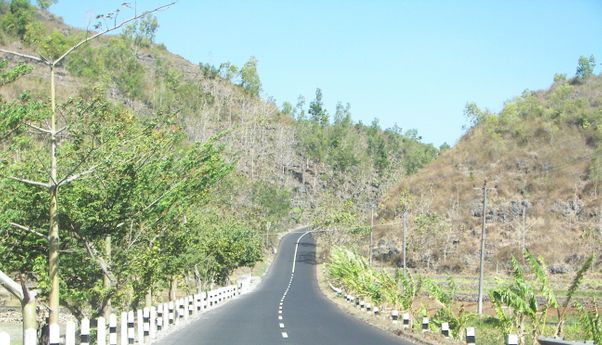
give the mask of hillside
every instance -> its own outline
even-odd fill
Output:
[[[334,112],[323,108],[321,91],[317,89],[315,99],[306,101],[301,97],[295,106],[288,102],[281,107],[260,97],[261,83],[256,68],[258,62],[252,57],[241,69],[228,62],[216,66],[192,63],[153,43],[154,32],[143,31],[143,25],[157,23],[156,18],[150,16],[116,36],[105,36],[79,49],[57,70],[58,79],[57,92],[59,100],[101,91],[114,102],[123,105],[141,117],[157,114],[174,115],[187,132],[191,141],[204,141],[216,135],[225,146],[228,161],[237,162],[233,189],[241,192],[231,199],[236,205],[232,209],[258,210],[266,205],[257,205],[253,191],[259,189],[289,195],[291,202],[287,213],[297,222],[309,220],[314,209],[322,203],[323,195],[334,195],[341,200],[352,199],[357,210],[365,210],[382,196],[382,191],[408,173],[412,173],[434,158],[438,151],[432,145],[422,144],[415,131],[402,132],[400,128],[382,130],[376,121],[370,125],[353,124],[350,106],[340,104]],[[46,55],[61,51],[86,35],[84,31],[66,26],[61,19],[44,10],[35,9],[30,27],[17,32],[5,28],[0,37],[0,47],[7,50]],[[34,64],[30,75],[3,89],[0,94],[7,99],[15,99],[25,89],[35,97],[46,99],[49,87],[46,66]],[[4,58],[15,62],[24,60],[5,54]],[[12,10],[7,2],[0,11],[7,13]],[[101,20],[97,27],[104,28],[110,20]]]
[[[404,204],[409,210],[409,254],[411,266],[421,269],[433,268],[439,271],[478,271],[478,263],[482,208],[482,187],[486,179],[488,189],[487,232],[486,250],[489,270],[504,270],[509,268],[511,254],[519,257],[523,247],[545,258],[553,273],[561,273],[574,270],[587,255],[595,254],[595,269],[600,271],[602,258],[602,207],[600,195],[602,143],[602,76],[569,79],[556,75],[554,84],[546,91],[527,91],[506,103],[501,112],[494,114],[479,109],[474,105],[467,106],[467,115],[474,124],[456,145],[418,173],[407,178],[388,192],[384,202],[381,223],[398,222]],[[394,247],[400,245],[400,225],[381,227],[382,242]]]

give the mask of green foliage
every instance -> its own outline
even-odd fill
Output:
[[[464,111],[464,115],[467,119],[469,123],[469,128],[474,127],[483,121],[483,120],[492,115],[489,111],[485,110],[481,110],[474,102],[471,102],[466,104]]]
[[[147,48],[151,46],[154,42],[156,32],[159,26],[158,20],[155,16],[149,13],[143,17],[129,25],[123,30],[122,36],[132,45],[137,48]]]
[[[253,96],[258,97],[261,90],[261,82],[257,70],[257,60],[255,57],[251,57],[243,66],[240,71],[240,86],[249,94]]]
[[[577,304],[580,316],[580,325],[583,329],[589,339],[593,340],[596,345],[602,343],[602,315],[600,312],[599,307],[596,300],[594,300],[592,308],[588,310],[581,304]]]
[[[575,77],[576,81],[582,82],[589,78],[594,74],[594,71],[596,64],[595,58],[592,54],[589,58],[585,56],[580,56],[579,61],[578,59],[578,64]]]
[[[4,59],[0,59],[0,87],[4,86],[13,82],[22,76],[31,73],[32,67],[29,65],[21,63],[16,66],[11,68],[7,70],[9,65],[8,61]]]
[[[437,301],[440,307],[435,313],[433,317],[433,323],[439,326],[444,322],[448,322],[451,330],[452,336],[462,340],[464,335],[463,332],[470,316],[464,309],[463,304],[456,312],[453,307],[456,302],[456,295],[457,285],[451,276],[447,276],[446,288],[445,288],[429,279],[424,279],[424,285],[430,297],[436,301]]]
[[[320,88],[317,88],[315,92],[315,99],[310,102],[309,108],[308,112],[310,116],[310,121],[320,127],[325,127],[329,122],[329,116],[323,104],[322,97],[322,92]]]
[[[11,0],[7,12],[2,14],[2,18],[0,20],[0,25],[5,32],[15,35],[22,39],[24,38],[27,33],[29,24],[34,20],[35,10],[28,0]]]

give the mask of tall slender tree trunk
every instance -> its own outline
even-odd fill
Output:
[[[50,225],[49,234],[49,255],[48,253],[49,267],[50,290],[49,299],[49,310],[50,308],[49,321],[50,325],[58,323],[59,309],[59,276],[58,272],[59,240],[59,230],[57,220],[57,202],[58,192],[57,169],[57,135],[56,112],[55,87],[55,76],[54,65],[50,65],[51,77],[51,108],[52,112],[51,121],[51,149],[50,198],[49,221]]]
[[[177,277],[173,276],[170,281],[169,292],[169,299],[170,301],[174,301],[176,299],[177,291]]]
[[[107,259],[107,262],[110,266],[111,262],[111,254],[112,250],[111,235],[107,235],[105,238],[105,255]],[[111,305],[111,297],[109,296],[103,306],[102,314],[106,321],[110,316],[112,310]],[[112,287],[111,281],[106,273],[103,277],[103,286],[106,292],[110,291]]]

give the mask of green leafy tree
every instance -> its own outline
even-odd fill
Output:
[[[258,97],[261,90],[261,83],[260,78],[257,71],[257,60],[255,57],[251,57],[243,66],[240,71],[241,80],[240,85],[246,92],[253,96]]]
[[[324,106],[322,98],[323,97],[321,88],[317,88],[315,92],[315,98],[310,103],[308,112],[310,116],[310,120],[314,123],[321,127],[325,127],[329,122],[329,116]]]
[[[577,81],[582,82],[591,77],[594,73],[594,71],[596,64],[595,58],[592,54],[589,58],[585,56],[580,56],[579,61],[578,59],[578,64],[575,77]]]

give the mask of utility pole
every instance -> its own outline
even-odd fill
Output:
[[[478,306],[478,313],[480,317],[482,315],[483,307],[483,300],[484,278],[485,252],[486,230],[486,223],[487,201],[487,179],[485,179],[482,189],[482,226],[481,241],[480,264],[479,283]]]
[[[372,255],[373,240],[374,220],[374,205],[371,205],[371,225],[370,238],[369,257],[369,265],[372,266]]]
[[[521,248],[521,252],[524,253],[526,248],[526,233],[527,229],[526,216],[527,206],[525,202],[523,205],[522,215],[522,219]]]
[[[405,276],[407,270],[406,261],[406,257],[407,237],[407,210],[404,210],[403,215],[403,237],[402,250],[403,266],[403,270]]]

